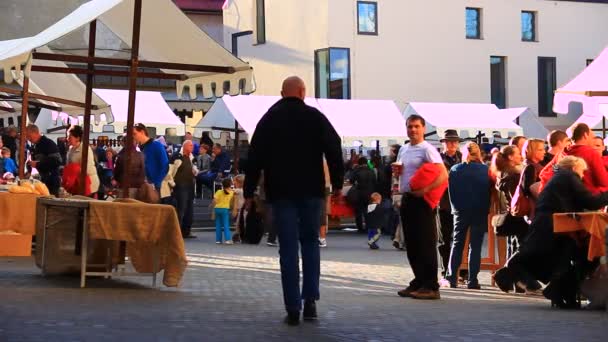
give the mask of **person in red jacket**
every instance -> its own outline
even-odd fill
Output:
[[[574,144],[565,149],[560,157],[558,154],[550,163],[545,166],[540,175],[541,183],[541,191],[547,183],[553,174],[554,166],[564,156],[575,156],[584,159],[588,167],[584,174],[583,183],[594,195],[603,192],[608,191],[608,172],[604,166],[604,162],[601,156],[592,146],[594,138],[589,126],[583,123],[578,123],[572,129],[572,139]]]
[[[604,165],[604,166],[608,171],[608,156],[605,148],[604,139],[600,137],[594,135],[593,140],[593,148],[599,153],[602,158]]]

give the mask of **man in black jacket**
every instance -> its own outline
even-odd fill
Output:
[[[54,195],[58,195],[61,182],[59,174],[59,167],[61,164],[61,157],[57,145],[50,139],[40,134],[39,128],[35,125],[28,125],[26,130],[27,138],[33,145],[32,152],[32,158],[28,165],[33,168],[36,168],[40,174],[41,180],[48,188],[50,193]]]
[[[327,161],[334,194],[340,193],[343,185],[344,169],[340,138],[326,117],[318,110],[304,103],[306,90],[304,83],[299,77],[289,77],[282,83],[282,99],[272,106],[259,122],[252,138],[249,153],[249,158],[244,188],[246,207],[250,206],[262,169],[264,173],[264,184],[267,201],[272,205],[273,224],[277,227],[280,247],[280,260],[284,301],[287,312],[286,323],[293,325],[299,324],[300,312],[304,300],[304,320],[313,320],[317,318],[315,301],[319,300],[320,254],[318,241],[322,200],[325,196],[325,183],[323,163],[323,156]],[[299,277],[299,251],[298,239],[302,249],[303,269],[303,288],[300,292]]]

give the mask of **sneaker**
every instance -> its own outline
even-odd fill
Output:
[[[432,290],[424,288],[420,289],[411,293],[411,297],[415,299],[432,300],[437,300],[441,298],[439,290]]]
[[[318,319],[315,301],[305,301],[304,305],[303,314],[303,320],[307,321],[311,321],[316,320]]]
[[[287,324],[291,326],[295,326],[299,325],[300,321],[300,312],[298,311],[289,311],[286,316],[284,322]]]
[[[279,245],[275,242],[269,241],[267,241],[267,246],[273,247],[277,247]]]
[[[439,280],[439,286],[442,288],[456,288],[458,287],[456,283],[451,282],[450,280],[444,277]]]
[[[370,249],[375,250],[379,249],[379,246],[375,243],[377,242],[370,242],[372,243],[368,243]]]
[[[216,241],[216,244],[222,244],[222,242],[220,241]]]
[[[398,295],[405,298],[412,297],[411,294],[413,292],[417,290],[411,287],[413,286],[408,286],[407,288],[402,290],[398,291]]]
[[[224,243],[227,245],[232,245],[235,243],[231,240],[229,240]]]
[[[327,247],[327,243],[326,239],[321,239],[320,237],[319,241],[319,245],[322,249],[323,248]]]

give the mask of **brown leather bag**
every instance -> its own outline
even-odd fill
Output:
[[[149,183],[145,182],[144,182],[138,190],[137,193],[136,199],[143,202],[151,204],[156,204],[160,203],[160,197],[159,193],[155,190],[153,185]]]
[[[532,212],[532,206],[531,199],[525,196],[522,189],[521,183],[517,187],[517,188],[512,198],[510,207],[510,211],[513,216],[518,217],[530,216]]]

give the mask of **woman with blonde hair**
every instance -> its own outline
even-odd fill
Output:
[[[538,188],[540,180],[539,175],[543,168],[541,164],[544,159],[545,153],[545,141],[538,139],[529,139],[524,145],[524,167],[521,178],[520,183],[522,187],[523,194],[533,202],[535,202],[538,195]]]
[[[484,235],[487,230],[490,201],[490,181],[488,173],[488,167],[483,162],[480,147],[474,142],[470,142],[465,145],[463,153],[463,162],[452,167],[449,174],[449,194],[454,221],[454,233],[449,262],[446,278],[452,288],[457,288],[458,276],[457,272],[460,265],[467,234],[470,228],[469,269],[469,275],[467,287],[471,289],[481,289],[477,277],[480,270],[481,260],[481,252]]]
[[[500,289],[506,292],[510,291],[515,283],[531,278],[550,284],[542,293],[552,301],[552,305],[562,308],[570,308],[578,306],[576,298],[578,286],[582,278],[576,276],[579,271],[585,269],[584,265],[577,266],[578,272],[572,266],[583,248],[586,253],[586,247],[579,247],[571,237],[563,234],[553,234],[553,214],[560,213],[581,212],[585,210],[597,210],[608,205],[608,192],[603,192],[598,195],[593,195],[585,186],[582,181],[583,175],[587,167],[586,163],[583,159],[572,156],[566,156],[557,165],[557,171],[540,194],[537,203],[536,214],[530,227],[530,232],[520,250],[509,259],[505,267],[495,273],[494,278]],[[584,256],[579,262],[586,263]]]

